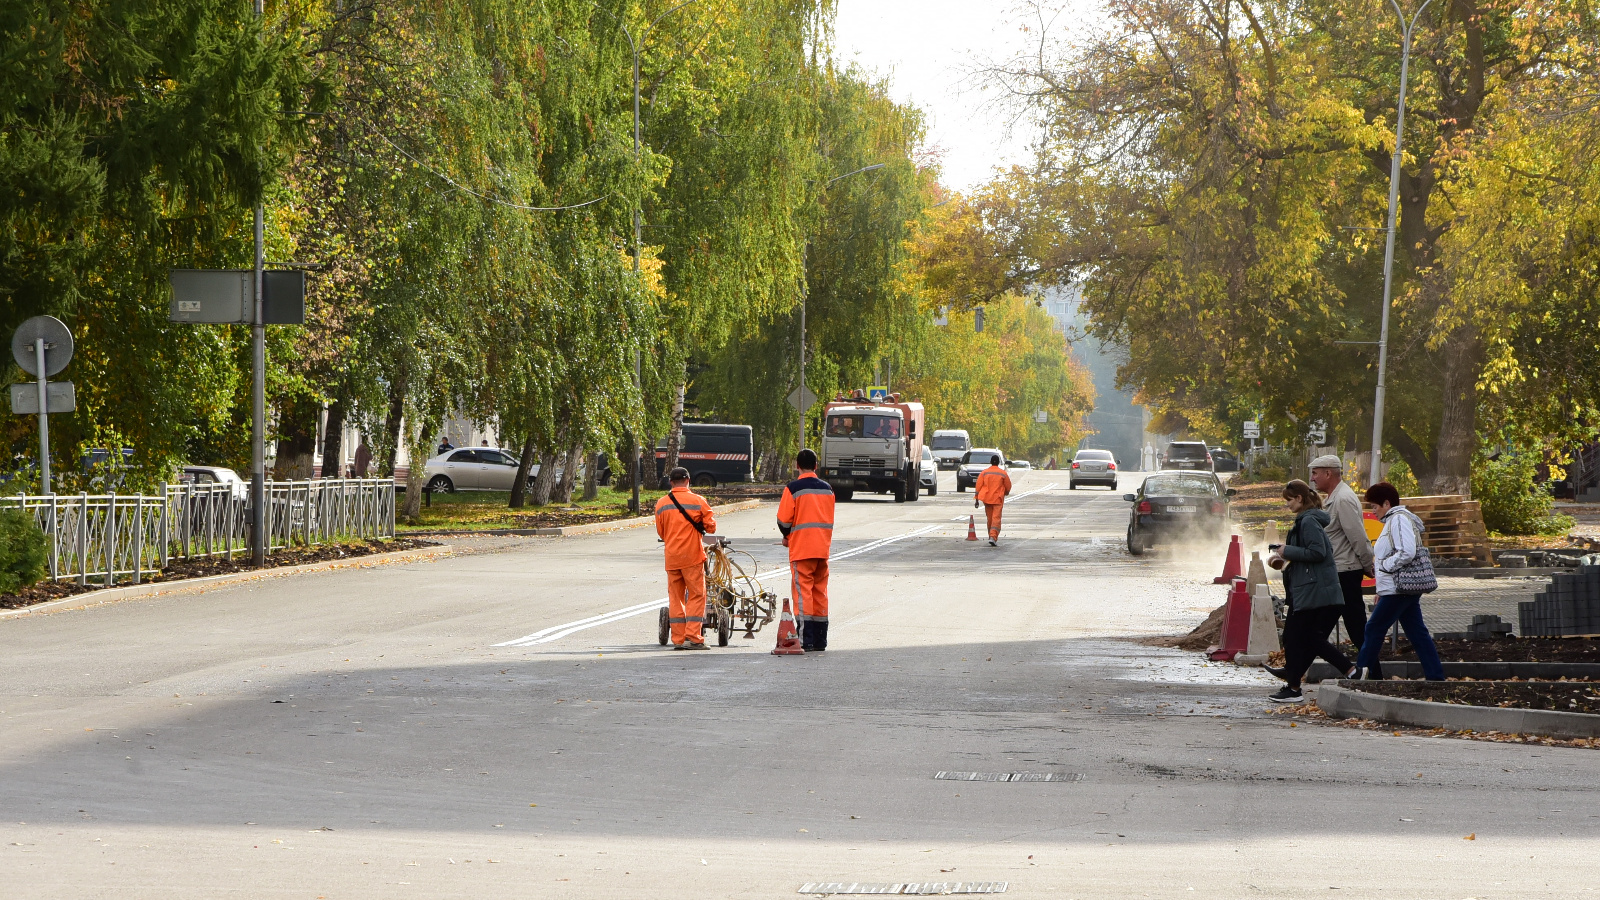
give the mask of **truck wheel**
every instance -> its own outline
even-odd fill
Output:
[[[914,470],[908,470],[908,477],[906,482],[908,493],[907,500],[913,502],[918,499],[920,492],[920,472]]]
[[[701,473],[696,475],[692,482],[693,486],[703,488],[711,488],[717,485],[715,477],[708,473]]]
[[[834,488],[834,493],[837,502],[850,502],[853,495],[853,490],[849,489]]]
[[[892,491],[894,502],[899,503],[907,502],[907,491],[903,482],[897,482]]]

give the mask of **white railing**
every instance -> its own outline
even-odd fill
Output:
[[[157,495],[27,495],[0,498],[0,508],[21,508],[30,512],[49,540],[50,577],[111,585],[124,577],[138,584],[145,575],[157,573],[173,559],[221,556],[230,561],[235,553],[249,553],[251,512],[249,501],[230,484],[166,484]],[[389,479],[323,479],[307,481],[266,482],[266,526],[268,553],[290,547],[395,536],[395,483]]]

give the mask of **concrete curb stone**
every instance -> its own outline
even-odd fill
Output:
[[[1515,661],[1511,662],[1446,662],[1441,665],[1446,677],[1492,680],[1529,679],[1552,680],[1564,677],[1600,679],[1600,663],[1542,662]],[[1393,676],[1414,680],[1423,678],[1421,664],[1414,660],[1386,660],[1381,663],[1384,677]],[[1304,680],[1308,683],[1337,680],[1343,676],[1327,663],[1318,660],[1308,671]]]
[[[1600,715],[1554,711],[1472,706],[1383,696],[1350,688],[1341,683],[1325,682],[1317,688],[1315,699],[1316,705],[1331,717],[1369,719],[1416,726],[1479,732],[1497,732],[1505,734],[1535,734],[1556,737],[1600,737]]]
[[[410,537],[454,536],[466,537],[489,536],[571,536],[600,533],[633,528],[653,524],[654,516],[635,517],[587,524],[555,527],[511,529],[415,531],[400,532],[397,536]],[[757,508],[767,501],[752,499],[712,507],[712,512],[717,515]]]
[[[357,568],[398,563],[430,560],[451,555],[454,550],[449,544],[333,560],[195,578],[180,579],[96,590],[56,600],[15,609],[0,610],[0,618],[84,608],[118,601],[162,594],[204,590],[240,582],[348,568]]]

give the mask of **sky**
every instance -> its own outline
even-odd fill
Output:
[[[924,110],[929,120],[928,145],[942,153],[942,184],[964,192],[989,179],[996,168],[1029,162],[1029,131],[1022,125],[1008,133],[1006,112],[992,107],[993,94],[984,92],[972,71],[986,61],[1005,59],[1028,47],[1028,38],[1014,12],[1018,0],[839,0],[835,34],[837,57],[841,63],[856,62],[869,71],[891,78],[891,93],[897,101],[913,103]]]

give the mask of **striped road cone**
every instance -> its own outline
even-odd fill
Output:
[[[966,541],[978,541],[979,539],[975,531],[975,517],[969,513],[969,532]]]
[[[804,655],[804,650],[797,632],[795,619],[791,611],[789,598],[785,598],[778,629],[776,646],[772,653],[774,655]]]

